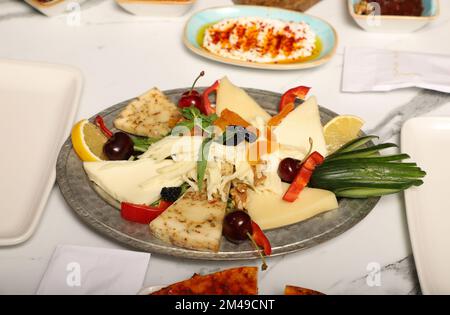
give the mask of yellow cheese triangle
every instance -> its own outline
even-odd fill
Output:
[[[242,89],[232,84],[228,78],[224,77],[220,82],[219,88],[217,92],[216,111],[219,116],[224,109],[228,109],[238,114],[247,121],[249,122],[253,120],[257,117],[261,117],[264,121],[268,121],[271,116],[252,98]]]
[[[300,222],[327,211],[338,208],[338,203],[335,194],[327,190],[315,189],[306,187],[301,193],[298,199],[292,203],[282,200],[282,196],[269,191],[261,192],[256,192],[252,190],[248,190],[248,196],[246,208],[254,221],[264,230],[282,227]],[[283,191],[287,190],[289,184],[283,183]]]
[[[317,151],[326,157],[327,153],[327,149],[323,133],[323,127],[320,120],[319,108],[315,97],[311,97],[306,101],[300,105],[286,117],[274,131],[276,137],[276,141],[280,144],[295,147],[300,151],[305,154],[307,153],[310,145],[309,142],[309,138],[312,138],[313,142],[313,151]]]

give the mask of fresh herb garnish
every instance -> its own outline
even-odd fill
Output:
[[[202,114],[198,108],[193,106],[181,109],[181,113],[185,120],[177,124],[175,128],[178,127],[185,127],[191,130],[195,127],[198,127],[206,133],[209,134],[211,133],[206,129],[212,125],[213,125],[214,121],[218,119],[217,114],[207,115]]]
[[[178,127],[184,127],[190,130],[195,128],[199,128],[204,134],[205,138],[204,138],[201,146],[197,163],[197,181],[198,189],[201,191],[203,187],[203,182],[205,177],[208,159],[209,151],[212,141],[214,134],[213,130],[208,130],[218,118],[217,114],[206,115],[201,113],[199,109],[194,106],[189,107],[181,109],[181,113],[185,120],[177,124],[174,129]]]
[[[181,188],[181,192],[180,196],[184,195],[184,194],[189,188],[190,187],[188,183],[184,182],[186,183],[184,183],[180,186]]]
[[[133,142],[134,146],[134,151],[137,152],[142,152],[142,153],[146,152],[151,145],[159,141],[160,139],[161,138],[141,137],[132,136],[131,138]]]
[[[157,200],[150,205],[152,207],[158,207],[161,201],[161,198]]]

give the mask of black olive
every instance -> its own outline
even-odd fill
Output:
[[[257,139],[257,138],[256,134],[250,131],[246,130],[245,136],[245,140],[249,143],[254,143]]]
[[[236,146],[243,142],[245,139],[246,129],[241,126],[237,126],[232,125],[228,126],[223,134],[222,139],[224,145],[231,146]]]
[[[168,202],[175,202],[180,197],[182,190],[182,188],[180,187],[163,187],[161,191],[161,199]]]

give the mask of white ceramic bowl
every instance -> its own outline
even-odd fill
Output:
[[[360,0],[348,0],[348,9],[350,14],[358,25],[366,31],[375,32],[398,33],[402,33],[413,32],[418,30],[437,18],[440,12],[439,0],[422,0],[424,7],[424,12],[422,16],[406,16],[368,15],[360,15],[355,13],[354,6],[355,4],[360,2]]]
[[[115,0],[122,8],[131,13],[135,15],[149,16],[172,17],[178,17],[183,15],[187,13],[193,6],[196,0],[130,0]]]
[[[74,9],[73,4],[80,4],[86,0],[55,0],[45,3],[40,2],[36,0],[24,0],[29,4],[42,13],[48,16],[57,16]]]

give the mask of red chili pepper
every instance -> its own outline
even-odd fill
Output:
[[[311,154],[301,166],[299,171],[294,180],[283,197],[283,200],[290,202],[294,202],[298,197],[302,191],[308,184],[315,168],[323,163],[324,157],[319,153],[315,151]]]
[[[212,86],[206,89],[203,93],[203,101],[202,108],[200,108],[200,110],[203,114],[210,115],[215,113],[217,111],[211,105],[211,103],[209,99],[209,95],[213,92],[218,90],[220,83],[220,81],[216,81]]]
[[[154,207],[143,205],[138,205],[125,202],[121,202],[121,215],[125,220],[137,223],[145,224],[149,224],[151,222],[161,214],[172,204],[171,202],[161,201],[158,207]]]
[[[107,128],[105,123],[103,119],[99,114],[95,119],[95,122],[97,125],[101,130],[107,138],[111,138],[113,136],[113,132],[111,131]]]
[[[285,106],[291,103],[294,103],[297,98],[304,99],[310,90],[312,88],[304,86],[303,86],[300,86],[293,88],[284,93],[280,101],[279,108],[279,112],[281,112]]]
[[[254,240],[257,245],[263,248],[263,251],[266,256],[270,256],[272,252],[272,250],[270,242],[264,233],[261,229],[258,224],[253,221],[252,222],[252,232],[253,230],[252,236]]]

